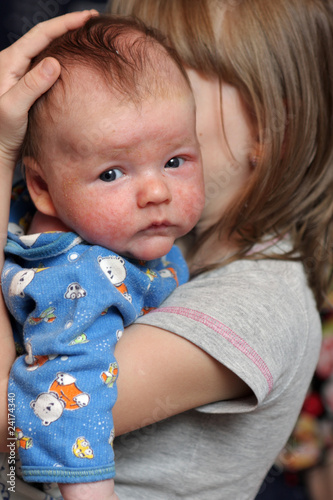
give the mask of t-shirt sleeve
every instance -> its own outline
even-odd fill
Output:
[[[139,322],[162,328],[185,338],[204,350],[239,376],[253,390],[253,396],[242,400],[225,401],[202,407],[201,411],[222,413],[250,411],[270,398],[274,398],[284,389],[295,372],[306,348],[309,331],[309,321],[304,305],[307,299],[314,302],[309,292],[305,300],[300,282],[304,280],[296,263],[294,270],[300,278],[291,282],[285,279],[284,273],[270,273],[252,263],[240,272],[222,273],[214,273],[195,279],[179,288],[155,311],[139,320]]]

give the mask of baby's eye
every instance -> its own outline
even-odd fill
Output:
[[[185,160],[179,157],[173,157],[165,164],[165,168],[178,168],[184,164]]]
[[[114,168],[116,169],[110,169],[102,173],[99,177],[102,181],[107,182],[111,182],[118,179],[118,178],[122,177],[123,173],[118,169]]]

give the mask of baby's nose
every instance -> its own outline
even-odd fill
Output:
[[[149,204],[155,204],[168,203],[172,200],[172,196],[170,190],[166,181],[160,178],[159,179],[149,177],[151,178],[146,179],[140,187],[138,193],[137,200],[139,208],[143,208]]]

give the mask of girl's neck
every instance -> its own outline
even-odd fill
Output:
[[[219,238],[216,231],[207,240],[203,242],[199,249],[194,254],[192,250],[195,245],[196,247],[196,235],[192,233],[185,236],[179,241],[177,242],[184,254],[191,273],[194,273],[200,269],[216,264],[221,264],[233,255],[239,248],[237,244],[226,237]]]

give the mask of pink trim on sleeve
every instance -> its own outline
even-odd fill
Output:
[[[225,325],[214,318],[198,311],[181,307],[162,307],[151,311],[150,314],[163,313],[167,313],[180,315],[201,323],[216,332],[229,342],[236,348],[244,354],[255,364],[267,381],[269,392],[273,389],[273,378],[268,367],[264,361],[260,356],[247,342]]]

